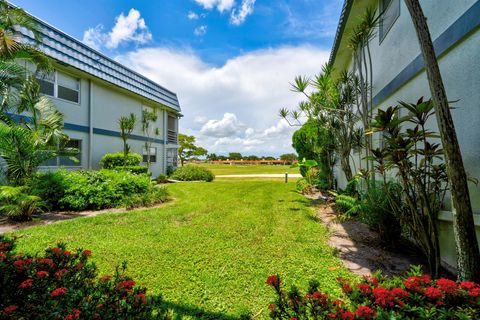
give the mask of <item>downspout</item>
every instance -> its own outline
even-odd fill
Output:
[[[93,123],[92,102],[92,83],[90,78],[88,81],[89,88],[88,92],[88,113],[89,133],[88,154],[88,169],[92,169],[93,165],[92,161],[93,157]]]

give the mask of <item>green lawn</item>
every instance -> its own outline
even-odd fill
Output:
[[[338,295],[340,291],[334,279],[338,276],[351,276],[342,266],[340,260],[333,256],[333,251],[326,243],[327,229],[315,220],[310,203],[294,191],[294,185],[270,181],[217,181],[212,183],[183,183],[168,185],[169,189],[175,200],[158,209],[120,214],[105,214],[97,217],[81,218],[19,231],[18,250],[33,253],[60,242],[68,242],[70,247],[90,248],[101,274],[111,273],[117,264],[127,260],[130,275],[156,293],[162,293],[167,302],[180,313],[194,315],[194,318],[213,319],[233,319],[245,311],[256,313],[263,310],[258,318],[267,318],[266,307],[273,297],[272,290],[263,283],[269,274],[279,273],[289,285],[295,283],[305,288],[309,280],[314,277],[320,280],[325,291]]]
[[[204,163],[206,164],[198,164],[198,165],[209,169],[216,175],[224,175],[247,174],[282,174],[286,172],[291,173],[299,173],[299,168],[292,168],[288,165],[251,165],[247,164],[243,165],[216,164]]]

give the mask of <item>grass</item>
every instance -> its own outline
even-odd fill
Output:
[[[19,237],[17,250],[32,253],[40,251],[59,242],[67,242],[70,248],[79,247],[91,249],[94,253],[93,258],[102,275],[112,273],[115,266],[124,261],[128,261],[128,273],[149,288],[150,292],[160,293],[177,312],[205,319],[235,319],[246,311],[255,313],[262,311],[259,318],[267,318],[266,307],[275,295],[264,283],[269,274],[279,274],[289,286],[294,283],[306,289],[309,279],[316,278],[321,281],[323,290],[337,296],[341,294],[335,280],[337,276],[351,277],[327,243],[327,229],[316,221],[310,202],[294,191],[294,184],[269,181],[218,181],[210,183],[180,183],[167,186],[175,200],[162,208],[119,214],[105,214],[88,218],[81,218],[14,232]]]
[[[216,175],[224,175],[247,174],[283,174],[287,172],[291,174],[294,173],[299,173],[299,168],[292,168],[288,165],[252,165],[248,164],[242,165],[216,164],[204,163],[206,164],[197,164],[200,166],[207,168],[212,171]]]

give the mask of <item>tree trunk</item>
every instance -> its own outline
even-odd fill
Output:
[[[426,19],[418,0],[404,0],[410,13],[417,34],[425,65],[431,93],[435,108],[437,121],[445,154],[447,171],[452,196],[453,208],[453,225],[457,256],[458,278],[463,281],[469,280],[480,281],[480,254],[476,235],[467,179],[450,109],[431,38]]]

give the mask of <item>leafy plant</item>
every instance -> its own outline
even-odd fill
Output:
[[[137,119],[136,118],[135,114],[131,113],[130,114],[129,116],[123,116],[119,118],[118,123],[120,130],[120,135],[122,139],[123,143],[123,152],[125,160],[124,166],[125,165],[126,165],[128,155],[130,152],[130,147],[127,142],[133,131],[135,127]]]
[[[156,179],[157,183],[162,184],[160,183],[165,183],[169,180],[168,179],[167,175],[163,174],[159,174]]]
[[[275,300],[268,307],[271,319],[297,319],[312,320],[331,319],[348,320],[363,319],[430,319],[435,318],[444,320],[457,319],[477,319],[480,315],[480,284],[472,282],[457,282],[443,278],[434,281],[427,275],[422,274],[420,268],[412,268],[407,277],[394,277],[390,279],[377,275],[366,277],[355,283],[342,278],[337,279],[347,299],[335,299],[328,294],[320,291],[322,284],[314,280],[310,282],[308,291],[304,294],[294,285],[289,291],[285,290],[281,280],[276,274],[267,278],[266,284],[272,287],[275,292]]]
[[[5,319],[113,319],[169,319],[168,313],[161,306],[162,301],[160,296],[148,295],[145,287],[137,285],[135,281],[126,275],[126,263],[117,268],[113,276],[103,276],[97,279],[98,273],[96,266],[90,262],[91,251],[80,249],[69,251],[64,244],[46,249],[44,255],[37,254],[33,256],[15,252],[15,241],[4,237],[0,235],[0,282],[2,286],[0,293],[0,318]]]
[[[104,169],[111,169],[119,167],[128,166],[139,166],[142,160],[142,156],[136,153],[129,152],[127,157],[122,153],[108,153],[103,156],[100,161]]]
[[[40,197],[28,194],[26,187],[0,186],[0,213],[13,220],[20,221],[26,221],[30,220],[34,214],[41,212],[43,205]]]
[[[358,198],[343,194],[340,194],[335,197],[335,201],[336,207],[337,212],[341,213],[340,220],[346,220],[350,218],[359,214],[363,210],[363,206],[362,202]]]
[[[382,149],[372,150],[372,158],[375,162],[375,170],[383,177],[384,185],[387,186],[387,172],[391,170],[395,172],[402,189],[402,202],[398,203],[390,190],[386,189],[389,201],[397,216],[410,235],[415,241],[427,258],[433,276],[438,276],[440,264],[440,253],[437,223],[437,216],[442,206],[444,197],[448,187],[445,164],[443,162],[443,152],[439,143],[432,142],[439,136],[425,127],[427,122],[434,114],[433,104],[431,100],[424,101],[421,97],[416,103],[400,102],[400,106],[390,107],[385,110],[379,110],[372,123],[372,132],[382,132],[385,143]],[[399,113],[401,109],[407,111],[407,115],[400,118]],[[402,128],[401,124],[407,124],[407,129]]]
[[[210,182],[214,180],[215,176],[209,169],[203,167],[192,165],[187,165],[176,169],[170,177],[170,178],[174,180],[185,181],[203,181]]]

